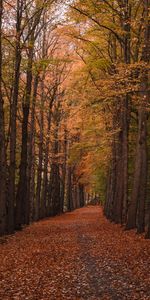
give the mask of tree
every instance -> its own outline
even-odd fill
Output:
[[[128,220],[126,228],[129,229],[135,228],[136,226],[137,210],[138,212],[138,232],[141,233],[145,230],[145,207],[147,188],[147,174],[148,170],[147,165],[148,161],[147,160],[147,115],[148,93],[148,73],[147,68],[145,68],[145,64],[148,64],[150,60],[149,53],[150,29],[150,25],[148,19],[148,9],[149,5],[148,1],[143,1],[144,9],[144,18],[145,22],[144,29],[144,39],[141,60],[141,62],[144,63],[144,69],[141,67],[141,76],[140,81],[141,79],[140,92],[140,101],[138,111],[138,134],[136,154],[135,169],[133,188],[132,196],[128,214]]]
[[[6,183],[7,177],[6,158],[5,139],[5,134],[4,116],[3,100],[2,85],[2,26],[3,6],[3,1],[0,1],[0,171],[1,169],[0,184],[1,188],[0,189],[0,235],[3,235],[6,231]]]

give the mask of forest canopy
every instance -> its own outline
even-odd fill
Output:
[[[150,0],[101,0],[56,1],[51,0],[41,1],[20,0],[12,1],[0,0],[0,188],[0,234],[11,233],[34,221],[80,207],[97,200],[103,206],[105,216],[113,222],[122,224],[127,229],[137,228],[138,233],[146,232],[146,236],[150,238],[150,186],[149,165],[150,127],[149,114],[150,108],[149,95],[150,29],[149,12]]]

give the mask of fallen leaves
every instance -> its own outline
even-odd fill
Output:
[[[12,236],[8,237],[0,246],[0,299],[7,300],[53,300],[58,299],[63,300],[76,300],[81,299],[98,300],[137,299],[150,300],[150,241],[144,239],[143,237],[136,235],[134,231],[129,232],[123,231],[121,227],[108,222],[103,216],[101,208],[97,206],[95,207],[87,207],[74,212],[35,223]]]

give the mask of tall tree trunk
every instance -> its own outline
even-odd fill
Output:
[[[84,185],[80,183],[79,184],[79,195],[80,203],[80,207],[83,207],[85,203],[85,198],[84,189]]]
[[[21,31],[22,11],[23,1],[18,0],[17,3],[17,11],[16,32],[16,36],[15,57],[15,65],[14,76],[13,89],[11,106],[10,117],[10,156],[9,177],[9,185],[8,206],[8,229],[9,233],[13,232],[14,228],[14,211],[15,199],[15,195],[16,167],[16,127],[17,109],[19,90],[20,69],[21,61],[20,37]]]
[[[58,103],[54,115],[54,127],[55,125],[54,132],[54,140],[52,148],[53,156],[52,160],[51,173],[52,179],[51,183],[52,183],[51,197],[52,209],[53,215],[59,214],[61,212],[60,209],[60,169],[58,157],[59,151],[59,140],[58,138],[60,118],[60,103]]]
[[[141,75],[140,102],[138,110],[138,135],[136,155],[135,165],[135,169],[133,187],[130,206],[129,208],[128,217],[126,228],[131,229],[136,227],[136,218],[137,222],[138,233],[144,232],[145,228],[145,206],[147,187],[147,165],[148,161],[147,154],[147,114],[148,92],[148,73],[144,65],[144,69]],[[145,29],[143,47],[141,61],[145,63],[149,63],[150,57],[150,25],[148,17],[149,13],[148,14],[149,8],[149,0],[143,0],[143,4],[145,11],[145,17],[144,15],[145,23]],[[137,210],[138,212],[138,219],[137,216]]]
[[[109,171],[109,175],[107,187],[107,197],[105,203],[104,212],[107,218],[111,220],[113,219],[113,208],[115,196],[116,186],[116,153],[116,149],[117,145],[116,144],[116,139],[114,135],[112,145],[112,157],[111,166]]]
[[[144,236],[148,239],[150,239],[150,212],[149,210],[149,215],[148,228],[146,234],[146,236]]]
[[[59,165],[56,163],[52,163],[51,170],[51,174],[52,178],[51,183],[51,204],[52,214],[53,216],[59,214],[60,212],[60,182]]]
[[[44,132],[44,104],[45,100],[44,91],[44,80],[45,76],[44,73],[42,77],[41,88],[41,97],[40,114],[40,126],[39,141],[39,145],[38,162],[37,178],[36,195],[35,210],[36,220],[39,220],[42,214],[41,213],[41,198],[42,180],[42,175],[43,157],[43,150]]]
[[[128,199],[128,141],[129,123],[129,96],[127,95],[126,95],[124,100],[123,98],[123,118],[122,116],[123,122],[123,134],[122,153],[123,171],[123,191],[122,210],[121,223],[125,224],[127,219],[127,215]]]
[[[141,140],[138,142],[141,143],[141,148],[140,150],[142,158],[141,159],[141,168],[140,177],[141,177],[138,198],[138,212],[137,232],[140,233],[144,232],[145,230],[145,207],[147,192],[147,183],[148,169],[147,165],[148,165],[147,146],[147,114],[144,106],[144,111],[141,109],[139,113],[139,123],[141,123],[141,130],[140,128],[141,134]]]
[[[33,35],[30,42],[29,43],[29,50],[28,63],[27,74],[26,93],[25,100],[23,104],[23,111],[22,132],[22,137],[21,154],[21,158],[19,174],[19,180],[17,193],[16,202],[16,228],[20,228],[22,223],[23,224],[29,224],[29,199],[27,199],[27,174],[28,152],[28,125],[30,106],[30,102],[32,86],[32,68],[33,60],[34,40],[34,33]]]
[[[70,166],[68,166],[67,175],[67,209],[68,211],[72,211],[73,209],[72,189],[72,170]]]
[[[112,202],[112,178],[116,178],[113,176],[112,175],[112,163],[111,161],[111,165],[108,170],[107,175],[106,193],[106,197],[104,205],[104,215],[107,217],[105,218],[111,219],[111,210],[110,206]],[[88,195],[89,197],[89,194]]]
[[[145,3],[144,7],[146,12],[145,36],[145,43],[143,51],[143,55],[142,59],[149,64],[150,60],[150,20],[149,16],[150,4],[150,0],[146,0]],[[145,102],[146,100],[147,104],[150,98],[149,83],[149,76],[148,72],[145,74],[146,76],[145,80],[143,80],[143,87],[144,89],[143,98],[145,98]],[[150,239],[150,205],[149,207],[149,220],[148,229],[145,237]]]
[[[41,199],[42,207],[42,217],[46,217],[46,210],[47,202],[48,184],[48,169],[49,155],[50,137],[51,120],[52,108],[52,103],[50,103],[48,117],[48,125],[46,139],[45,154],[44,163],[43,180],[42,195]]]
[[[124,167],[123,164],[124,163],[122,159],[123,153],[123,130],[121,122],[122,116],[121,108],[120,107],[119,114],[119,123],[120,131],[121,132],[117,133],[117,139],[115,147],[116,147],[116,170],[116,184],[114,194],[113,204],[112,213],[112,220],[116,223],[121,223],[122,214],[123,198],[124,191],[123,178]]]
[[[35,77],[34,81],[33,94],[32,104],[31,115],[31,121],[29,137],[29,142],[28,157],[28,161],[27,180],[27,199],[29,199],[30,213],[30,219],[33,220],[34,220],[34,207],[35,181],[35,112],[37,93],[39,80],[39,76],[38,73]]]
[[[28,44],[28,58],[27,73],[27,77],[25,95],[25,99],[23,103],[23,111],[22,132],[22,136],[21,155],[21,159],[19,171],[19,180],[17,193],[16,200],[16,228],[20,228],[22,223],[23,224],[29,224],[29,217],[30,213],[29,211],[30,205],[29,200],[27,197],[27,177],[28,155],[28,124],[30,108],[30,104],[32,87],[32,68],[33,64],[34,48],[35,42],[40,32],[39,30],[36,32],[37,27],[39,24],[42,12],[43,12],[44,7],[43,3],[40,8],[37,2],[37,5],[33,14],[32,19],[32,26],[29,21],[28,24],[27,40]]]
[[[120,132],[115,134],[114,139],[112,146],[112,164],[111,169],[109,175],[109,179],[107,187],[107,197],[104,211],[107,217],[115,222],[120,223],[125,223],[127,214],[128,192],[128,140],[129,118],[129,111],[128,107],[129,97],[130,96],[126,95],[123,98],[118,100],[117,105],[117,115],[116,112],[116,102],[115,105],[115,109],[113,119],[113,129],[115,130],[119,128]],[[122,59],[125,64],[130,64],[130,30],[131,9],[128,0],[120,0],[119,4],[122,9],[121,26],[124,31],[124,37],[122,47]],[[111,56],[115,64],[117,57],[116,46],[116,42],[114,39],[112,42]],[[115,19],[113,16],[113,20],[115,24]]]
[[[62,168],[61,184],[61,188],[60,203],[61,201],[60,206],[61,212],[63,212],[64,206],[65,195],[66,179],[66,174],[67,158],[67,130],[65,127],[64,131],[64,135],[63,150],[64,156],[63,163],[61,168]]]
[[[129,101],[130,99],[128,94],[124,97],[123,101],[122,110],[122,129],[123,133],[122,142],[122,151],[123,171],[123,175],[122,173],[123,179],[123,191],[122,210],[121,223],[126,223],[127,215],[128,195],[128,142],[129,122]],[[123,28],[125,32],[124,43],[124,60],[125,64],[130,64],[131,59],[130,56],[131,48],[130,50],[131,36],[131,5],[129,4],[129,0],[123,0],[124,12]]]
[[[5,139],[4,112],[3,105],[2,86],[2,26],[3,6],[3,2],[4,1],[0,0],[0,168],[1,172],[0,181],[0,235],[2,235],[5,233],[6,229],[6,181],[7,177],[6,170],[6,158]]]
[[[124,176],[123,153],[123,130],[124,132],[123,123],[123,100],[119,98],[118,98],[116,103],[114,107],[113,118],[113,129],[114,131],[118,130],[114,134],[114,139],[112,145],[112,159],[111,176],[109,184],[111,184],[110,189],[109,197],[108,201],[109,203],[108,208],[109,206],[109,218],[113,221],[117,223],[121,223],[122,221],[123,196],[124,194],[124,181],[123,174]]]
[[[144,206],[146,194],[147,171],[147,158],[146,131],[146,126],[147,118],[145,110],[145,108],[144,107],[139,109],[139,114],[138,137],[136,154],[135,167],[134,177],[133,188],[131,197],[131,201],[128,212],[128,218],[126,226],[126,229],[132,229],[136,227],[136,223],[138,204],[139,206],[139,213],[143,215],[144,210]],[[144,220],[142,216],[142,222],[143,224],[141,228],[143,232],[144,229]]]

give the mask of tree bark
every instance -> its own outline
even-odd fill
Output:
[[[54,113],[54,127],[55,125],[54,132],[54,140],[52,148],[53,155],[51,169],[51,174],[52,178],[51,183],[52,184],[51,189],[51,196],[52,210],[52,214],[55,215],[60,214],[61,211],[60,206],[60,184],[60,169],[58,157],[59,151],[59,144],[58,135],[59,131],[60,115],[60,103],[58,103]]]
[[[62,213],[64,208],[65,193],[66,179],[66,175],[67,159],[67,130],[65,127],[64,132],[64,139],[63,146],[64,160],[61,168],[62,168],[61,184],[61,189],[60,202],[61,200],[60,207]]]
[[[1,172],[0,181],[0,236],[4,234],[6,230],[6,182],[7,178],[6,169],[6,158],[5,139],[4,112],[3,104],[2,85],[2,26],[3,6],[3,2],[4,1],[0,0],[0,168]]]
[[[22,223],[23,224],[29,224],[29,199],[27,199],[27,177],[28,155],[28,125],[30,106],[30,102],[32,86],[32,66],[33,62],[34,44],[34,32],[29,43],[29,50],[28,63],[27,74],[26,93],[25,100],[23,104],[23,111],[22,132],[22,137],[21,154],[21,158],[19,174],[19,180],[17,193],[16,202],[16,228],[20,229]]]
[[[46,210],[47,203],[48,189],[48,171],[49,153],[50,139],[51,121],[52,111],[53,101],[50,101],[48,116],[48,124],[46,138],[45,155],[44,163],[43,180],[42,195],[41,199],[42,207],[42,216],[43,218],[47,215]]]
[[[43,156],[43,150],[44,132],[44,101],[45,103],[44,94],[44,84],[43,86],[45,76],[44,73],[42,77],[41,88],[41,97],[40,114],[40,126],[39,141],[39,145],[38,162],[37,179],[36,194],[35,211],[36,220],[39,220],[41,216],[41,198],[42,180],[42,174]]]
[[[80,203],[80,207],[84,207],[85,201],[84,189],[84,185],[80,183],[79,184],[79,197],[80,201],[79,199]]]
[[[35,133],[35,112],[37,93],[39,80],[39,76],[38,73],[35,77],[34,81],[33,92],[32,106],[31,113],[31,122],[29,136],[29,140],[28,159],[27,180],[27,199],[29,199],[30,215],[30,220],[34,220],[34,205],[35,187]]]
[[[72,211],[73,210],[73,206],[72,191],[72,171],[70,166],[68,166],[67,175],[67,209],[68,211]]]
[[[139,114],[138,137],[136,155],[135,168],[134,177],[133,188],[131,197],[131,201],[128,212],[128,217],[126,227],[126,229],[131,229],[136,228],[137,209],[139,209],[140,217],[141,218],[142,216],[141,223],[141,229],[143,232],[144,228],[144,221],[143,216],[145,199],[146,195],[147,170],[147,158],[146,131],[146,126],[147,118],[146,114],[145,109],[140,108],[139,113]]]
[[[131,197],[131,201],[128,214],[128,218],[126,228],[129,229],[135,228],[137,226],[138,233],[144,232],[145,228],[145,205],[147,189],[147,163],[148,159],[147,154],[147,114],[148,92],[148,75],[147,70],[144,66],[144,70],[142,70],[141,78],[140,97],[140,102],[138,110],[138,137],[136,154],[134,178],[132,195]],[[145,21],[144,37],[142,53],[141,62],[149,63],[150,55],[150,25],[148,17],[149,13],[148,14],[149,8],[149,0],[145,0],[143,3],[145,13],[144,17]],[[138,210],[138,215],[136,214]],[[137,224],[136,223],[137,220]]]
[[[22,14],[22,10],[23,2],[19,0],[17,2],[17,11],[16,32],[16,36],[15,57],[15,64],[14,77],[13,88],[12,99],[10,117],[10,156],[9,177],[9,185],[8,206],[8,229],[9,233],[13,232],[14,230],[14,210],[15,200],[16,194],[15,196],[16,166],[16,131],[17,123],[16,125],[17,113],[18,98],[19,92],[19,85],[20,73],[21,57],[20,40],[21,28]]]

